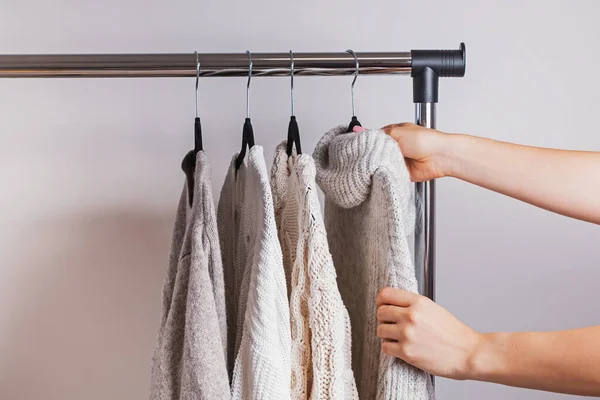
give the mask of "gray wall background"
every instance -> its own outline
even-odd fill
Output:
[[[159,320],[160,290],[167,260],[173,216],[183,179],[178,164],[191,145],[194,110],[193,79],[0,80],[0,398],[10,400],[145,399],[148,392],[149,366]],[[328,51],[408,50],[412,48],[454,48],[464,40],[469,51],[466,78],[442,81],[437,125],[444,131],[469,133],[526,144],[574,149],[600,150],[600,136],[595,120],[600,99],[600,80],[592,74],[597,69],[600,5],[597,1],[372,1],[239,2],[108,0],[102,2],[2,0],[0,16],[0,53],[159,52]],[[438,301],[467,323],[480,331],[556,330],[599,324],[600,234],[598,227],[552,214],[453,179],[439,181],[438,224]],[[218,191],[232,153],[238,149],[245,109],[245,79],[201,79],[200,96],[206,149],[213,163],[213,187]],[[350,118],[349,78],[299,78],[296,82],[296,109],[305,148],[310,151],[325,130]],[[393,122],[414,120],[410,80],[406,77],[359,77],[356,87],[358,115],[365,126],[379,127]],[[285,137],[289,115],[289,79],[254,79],[251,111],[258,143],[264,146],[269,164],[276,144]],[[565,399],[569,397],[486,384],[439,379],[438,399]]]

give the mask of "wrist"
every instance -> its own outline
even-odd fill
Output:
[[[464,139],[464,135],[439,132],[437,132],[438,137],[437,144],[434,154],[435,154],[435,164],[439,177],[458,177],[459,169],[459,160],[460,148],[465,145],[461,143]]]
[[[510,334],[504,333],[491,333],[487,334],[479,334],[479,338],[468,361],[466,370],[464,374],[464,379],[483,381],[490,381],[504,369],[504,361],[502,355],[503,353],[501,349],[503,345],[509,338]]]

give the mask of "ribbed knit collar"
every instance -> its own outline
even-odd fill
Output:
[[[370,193],[373,174],[381,168],[386,168],[401,186],[400,190],[410,190],[410,177],[398,145],[393,139],[380,130],[367,130],[360,133],[346,133],[347,125],[340,125],[327,132],[317,144],[313,154],[317,173],[316,180],[327,198],[343,208],[351,208],[359,205],[366,200]]]

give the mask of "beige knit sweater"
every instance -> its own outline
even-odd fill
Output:
[[[347,126],[338,126],[325,134],[315,148],[314,155],[317,171],[317,180],[325,195],[325,220],[330,248],[338,277],[339,288],[352,322],[352,363],[361,399],[394,400],[430,400],[434,398],[431,377],[427,374],[400,360],[381,353],[381,342],[376,333],[377,323],[375,299],[379,291],[386,286],[396,287],[414,292],[418,290],[412,258],[407,238],[414,228],[415,214],[413,187],[402,155],[395,141],[379,130],[370,130],[360,133],[345,133]]]
[[[229,313],[235,313],[228,321],[235,330],[234,363],[231,387],[232,398],[238,400],[290,400],[290,378],[291,374],[290,357],[291,347],[289,309],[281,249],[278,241],[273,206],[273,200],[264,158],[262,147],[255,145],[248,151],[246,166],[238,171],[236,176],[234,155],[221,194],[218,210],[226,286]]]
[[[291,350],[292,360],[291,393],[292,399],[337,400],[359,399],[351,367],[351,328],[348,313],[343,303],[337,286],[335,270],[327,242],[327,238],[316,191],[314,162],[311,156],[305,154],[288,157],[285,142],[277,147],[271,177],[278,233],[283,253],[284,264],[290,294]]]
[[[215,212],[210,181],[210,165],[203,151],[196,154],[194,198],[191,207],[189,205],[187,183],[183,190],[177,212],[169,265],[163,287],[163,305],[157,344],[153,358],[150,400],[222,400],[231,398],[226,364],[227,342],[226,334],[224,283]]]

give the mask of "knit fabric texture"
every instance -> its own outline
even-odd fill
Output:
[[[168,270],[163,287],[162,313],[157,345],[153,357],[150,400],[230,399],[230,391],[226,364],[227,340],[223,268],[210,180],[210,165],[204,152],[197,152],[194,179],[194,199],[189,207],[187,183],[184,187],[177,211]]]
[[[335,269],[328,245],[324,224],[316,191],[314,160],[307,154],[287,156],[285,142],[277,147],[271,175],[276,220],[290,294],[290,313],[292,348],[291,394],[293,399],[312,399],[316,400],[335,399],[346,400],[359,399],[351,364],[351,331],[350,320],[337,286]]]
[[[235,309],[235,318],[231,317],[228,321],[235,329],[234,353],[235,357],[231,387],[232,399],[251,400],[290,399],[291,349],[289,308],[281,249],[277,235],[272,196],[262,146],[255,145],[247,153],[246,165],[235,174],[235,155],[231,163],[221,195],[219,207],[219,219],[223,257],[226,262],[225,268],[226,294],[229,301],[229,311]]]
[[[217,210],[218,229],[222,255],[225,283],[228,342],[228,368],[230,379],[233,375],[233,369],[237,352],[236,345],[236,340],[239,297],[246,257],[246,253],[242,252],[237,256],[241,209],[243,200],[246,169],[246,164],[241,164],[237,173],[235,167],[236,154],[230,162],[220,194]],[[242,325],[239,330],[241,339]]]
[[[407,237],[414,230],[415,220],[414,191],[401,151],[395,141],[380,130],[368,130],[361,133],[346,133],[347,125],[337,127],[326,133],[317,145],[313,154],[317,171],[317,181],[325,195],[325,221],[330,248],[337,273],[341,295],[349,312],[352,323],[352,363],[360,398],[383,400],[399,399],[408,400],[430,400],[435,398],[431,376],[399,359],[381,353],[381,340],[377,337],[376,296],[381,289],[390,286],[414,292],[418,291],[414,267]]]

